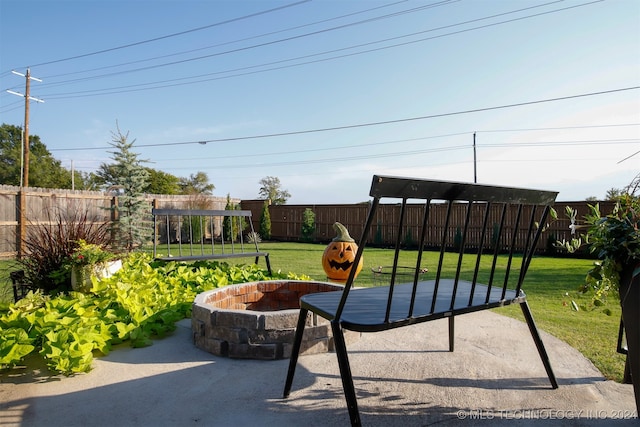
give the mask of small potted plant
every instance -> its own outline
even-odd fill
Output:
[[[68,264],[71,268],[71,286],[74,291],[83,292],[88,292],[91,288],[91,276],[93,275],[99,278],[106,277],[112,274],[121,267],[121,260],[117,259],[117,255],[96,244],[88,243],[84,240],[79,240],[76,249],[69,255]]]
[[[640,410],[640,193],[640,173],[625,189],[624,193],[619,197],[612,214],[602,216],[598,205],[589,205],[590,213],[584,217],[584,225],[576,225],[576,212],[567,207],[567,214],[571,220],[572,233],[581,232],[569,242],[563,241],[558,243],[570,252],[573,252],[583,245],[587,245],[591,253],[598,257],[592,269],[588,271],[584,290],[593,290],[598,298],[612,291],[619,294],[622,311],[622,318],[627,344],[627,368],[634,386],[634,391],[637,405]]]

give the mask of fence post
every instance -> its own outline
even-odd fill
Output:
[[[154,226],[153,235],[152,240],[153,238],[153,247],[155,248],[156,246],[159,242],[158,238],[159,236],[159,226],[160,225],[156,224],[155,216],[154,215],[153,226]],[[159,203],[158,199],[154,198],[151,205],[153,210],[154,209],[158,209],[159,207]],[[155,252],[154,255],[155,257]]]
[[[114,242],[116,237],[116,228],[119,227],[118,225],[114,226],[119,217],[118,204],[118,198],[117,196],[113,196],[111,200],[111,213],[110,217],[112,226],[111,229],[111,238],[112,242]]]
[[[18,204],[17,208],[18,226],[17,240],[16,245],[18,249],[17,254],[18,259],[23,258],[26,254],[25,246],[26,238],[26,205],[27,207],[25,188],[21,187],[19,191]]]

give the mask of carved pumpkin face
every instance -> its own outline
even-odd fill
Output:
[[[351,239],[346,230],[341,224],[337,223],[333,226],[339,234],[325,249],[322,258],[322,265],[328,279],[337,282],[345,282],[348,278],[351,269],[353,265],[358,247],[356,243]],[[362,256],[356,268],[356,276],[361,271],[363,263],[363,258]]]

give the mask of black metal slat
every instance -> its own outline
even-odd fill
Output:
[[[392,304],[395,281],[397,271],[399,254],[401,245],[402,235],[402,230],[404,222],[406,211],[406,206],[407,200],[403,199],[401,206],[400,213],[400,217],[398,223],[397,235],[396,240],[392,270],[391,279],[387,300],[387,305],[385,317],[385,323],[388,323]]]
[[[200,239],[200,242],[201,254],[204,254],[204,234],[203,219],[202,221],[203,216],[198,216],[199,220],[200,228],[199,228],[201,235],[197,237],[201,238]]]
[[[462,236],[462,240],[460,244],[458,259],[454,281],[452,294],[450,306],[450,310],[454,310],[458,286],[459,281],[461,272],[463,259],[466,245],[466,241],[473,204],[470,200],[467,206],[465,220]]]
[[[428,224],[429,216],[430,212],[431,200],[426,200],[425,205],[423,212],[423,219],[420,232],[419,247],[414,275],[413,286],[409,310],[409,317],[413,316],[415,304],[418,282],[419,277],[422,263],[422,257],[424,250],[424,245],[426,230]]]
[[[214,218],[213,216],[209,216],[210,235],[211,237],[211,252],[212,254],[215,253],[215,244],[214,231],[215,233],[214,224]]]
[[[502,288],[502,295],[501,299],[504,299],[508,286],[508,282],[510,274],[517,238],[520,225],[521,215],[522,217],[523,204],[519,203],[518,206],[515,224],[514,223],[511,242],[510,244],[508,260],[505,272],[504,282]]]
[[[170,231],[169,218],[168,214],[165,218],[166,227],[167,245],[167,252],[168,250],[167,256],[170,256],[171,254],[171,240]]]
[[[189,234],[189,250],[190,256],[193,256],[193,240],[192,217],[189,213],[189,215],[187,215]]]
[[[449,200],[447,206],[447,211],[445,221],[442,237],[442,241],[440,250],[438,266],[436,276],[433,294],[431,307],[430,312],[433,313],[435,309],[435,307],[440,280],[442,272],[442,268],[444,257],[447,237],[448,231],[453,202]]]
[[[549,206],[545,206],[542,214],[533,240],[530,245],[527,246],[528,252],[523,253],[523,262],[516,290],[519,293],[527,271],[534,254],[540,237],[542,233],[544,228],[544,224],[547,218],[551,208]],[[533,211],[531,220],[530,227],[535,227],[535,206]]]
[[[481,236],[479,241],[475,267],[473,276],[472,281],[472,285],[468,303],[468,305],[472,305],[474,299],[476,286],[482,258],[483,254],[484,244],[488,223],[489,216],[492,204],[493,203],[489,202],[485,204],[485,213],[483,218]]]
[[[153,233],[153,256],[155,259],[157,252],[157,220],[156,216],[153,216],[153,226],[154,224]]]
[[[502,233],[504,229],[504,224],[506,216],[507,208],[507,204],[502,202],[502,211],[499,225],[495,243],[494,251],[492,259],[492,264],[487,285],[487,292],[485,300],[485,303],[488,303],[493,285],[495,274],[498,256],[500,251],[500,246],[502,238]]]

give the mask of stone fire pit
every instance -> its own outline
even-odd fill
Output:
[[[192,328],[195,345],[199,348],[219,356],[267,360],[289,358],[292,345],[299,312],[299,299],[303,294],[341,290],[343,286],[325,282],[280,280],[252,282],[223,287],[199,294],[195,299],[192,311]],[[333,338],[329,323],[325,319],[309,313],[301,349],[301,354],[321,353],[333,350]],[[346,330],[345,339],[351,341],[360,335]]]

